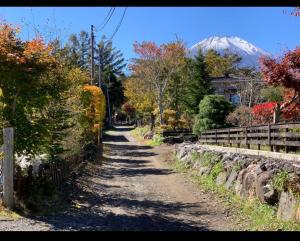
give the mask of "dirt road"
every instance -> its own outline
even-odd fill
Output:
[[[110,131],[104,140],[104,155],[105,159],[103,163],[88,163],[83,173],[78,179],[77,183],[72,193],[72,201],[69,207],[63,211],[44,217],[39,217],[34,220],[24,219],[17,221],[0,221],[0,230],[142,230],[146,231],[175,230],[193,231],[214,230],[233,230],[237,228],[232,217],[223,207],[220,201],[208,193],[200,190],[197,186],[180,174],[175,173],[164,163],[163,159],[173,147],[164,146],[160,147],[152,147],[139,144],[130,136],[130,128],[118,126],[115,131]]]

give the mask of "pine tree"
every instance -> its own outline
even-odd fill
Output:
[[[204,57],[200,49],[198,54],[195,59],[191,59],[187,60],[189,61],[188,67],[189,69],[189,79],[184,97],[184,103],[186,108],[189,113],[193,114],[197,114],[199,110],[198,106],[199,106],[200,101],[204,98],[205,95],[213,94],[214,91],[211,85],[208,73],[206,64],[204,60]]]
[[[124,77],[122,76],[118,78],[112,73],[111,72],[110,79],[109,91],[110,93],[110,101],[112,113],[113,113],[119,109],[120,109],[125,99],[124,94],[124,89],[122,83],[122,79],[124,79]]]
[[[109,83],[109,79],[112,73],[113,75],[119,76],[122,72],[123,68],[127,65],[124,61],[123,55],[120,50],[116,50],[116,48],[112,46],[112,41],[110,40],[106,40],[106,37],[103,35],[95,50],[96,62],[96,77],[98,80],[99,76],[99,63],[100,67],[101,80],[107,84]],[[100,55],[100,63],[99,62],[99,53]]]
[[[81,31],[79,35],[80,52],[79,65],[81,68],[85,69],[89,69],[90,59],[90,41],[89,34],[85,31]]]

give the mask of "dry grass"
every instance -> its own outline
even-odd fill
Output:
[[[15,212],[7,209],[4,207],[2,203],[0,203],[0,219],[6,218],[13,219],[15,220],[20,218],[21,216]]]

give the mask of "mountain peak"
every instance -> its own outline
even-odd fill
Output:
[[[257,70],[259,66],[258,60],[261,55],[271,56],[271,54],[257,47],[243,39],[239,37],[235,36],[212,36],[205,39],[194,45],[190,49],[191,56],[195,56],[200,48],[201,48],[204,54],[210,49],[214,50],[221,54],[223,54],[226,50],[233,54],[237,54],[242,57],[242,60],[239,67],[255,67]]]

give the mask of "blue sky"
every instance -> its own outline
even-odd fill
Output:
[[[118,32],[115,36],[113,40],[115,46],[122,51],[126,59],[134,57],[133,49],[132,45],[134,41],[151,40],[161,44],[175,39],[176,33],[189,47],[207,37],[214,36],[238,36],[263,49],[275,55],[279,55],[283,50],[292,49],[300,44],[300,17],[293,17],[288,14],[284,14],[284,10],[290,12],[292,8],[276,7],[128,7],[124,20]],[[35,7],[0,7],[0,17],[5,19],[9,22],[19,24],[22,28],[22,37],[26,39],[34,37],[34,28],[36,28],[48,39],[58,34],[62,39],[66,40],[71,33],[77,33],[81,30],[89,31],[91,23],[97,27],[100,25],[108,12],[109,7],[70,7],[66,8],[60,7],[43,7],[39,8]],[[97,37],[103,33],[110,37],[117,25],[125,7],[117,7],[115,12],[107,26],[103,30],[103,32],[96,32]]]

